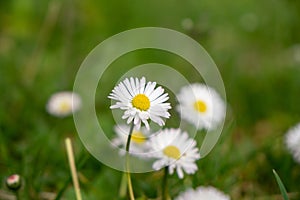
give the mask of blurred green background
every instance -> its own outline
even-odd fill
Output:
[[[64,137],[73,138],[76,158],[79,162],[86,158],[85,164],[80,166],[80,181],[85,199],[116,199],[122,174],[103,165],[89,155],[82,145],[77,135],[72,117],[58,119],[49,115],[45,109],[45,104],[52,93],[63,90],[72,90],[76,73],[87,54],[99,43],[109,37],[122,31],[138,27],[153,26],[169,28],[185,33],[200,43],[213,58],[222,75],[227,93],[228,109],[227,123],[218,144],[208,156],[199,162],[199,170],[196,175],[179,180],[173,175],[170,181],[171,195],[175,196],[186,188],[202,185],[212,185],[230,195],[232,199],[280,199],[280,193],[271,170],[276,169],[294,199],[300,198],[295,196],[294,192],[299,192],[300,166],[293,161],[284,144],[284,136],[287,129],[300,121],[300,25],[300,1],[294,0],[230,1],[192,0],[180,1],[176,0],[150,1],[127,0],[123,1],[70,0],[34,1],[11,0],[0,2],[0,95],[0,179],[3,180],[12,173],[18,173],[23,176],[25,185],[22,190],[23,199],[43,199],[40,195],[51,197],[67,186],[63,194],[65,199],[74,199],[73,189],[69,181],[70,174],[64,147]],[[135,174],[133,180],[136,196],[158,197],[157,182],[161,180],[161,173]],[[181,62],[175,56],[164,60],[160,51],[144,51],[124,59],[118,65],[136,65],[142,62],[158,62],[180,66]],[[102,88],[104,93],[108,93],[122,74],[108,71],[104,82],[108,87]],[[107,113],[108,119],[103,123],[112,134],[113,122],[108,109],[99,103],[96,108],[101,112]],[[1,184],[0,195],[6,193],[5,184]],[[197,77],[190,73],[191,81],[198,81]]]

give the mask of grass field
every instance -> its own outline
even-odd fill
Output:
[[[0,136],[0,178],[3,183],[0,187],[0,199],[7,195],[11,198],[12,193],[7,190],[4,183],[6,177],[14,173],[20,174],[23,178],[22,199],[43,199],[41,195],[51,199],[62,191],[62,199],[75,199],[64,142],[66,136],[72,139],[83,199],[119,199],[118,195],[122,173],[104,165],[90,155],[79,139],[72,116],[64,118],[57,118],[48,114],[45,107],[50,96],[57,91],[72,90],[77,71],[85,58],[94,47],[107,38],[120,32],[133,28],[150,26],[170,28],[190,36],[202,45],[210,55],[218,67],[225,85],[228,106],[225,127],[217,144],[209,155],[197,162],[199,169],[197,173],[180,180],[174,175],[169,180],[170,195],[174,197],[187,188],[202,185],[211,185],[230,195],[231,199],[252,199],[263,200],[282,199],[272,169],[276,170],[286,187],[291,199],[299,199],[300,166],[288,151],[284,142],[285,134],[289,128],[300,122],[300,25],[300,2],[295,0],[231,1],[190,0],[184,1],[102,1],[89,0],[85,1],[58,0],[36,1],[10,0],[12,1],[0,1]],[[153,50],[142,50],[125,55],[111,65],[119,70],[107,70],[102,83],[107,86],[98,88],[99,93],[108,95],[119,78],[130,68],[143,63],[154,62],[176,66],[180,72],[186,64],[176,56]],[[132,175],[134,189],[137,197],[158,198],[160,189],[161,172]],[[113,136],[113,122],[108,106],[109,100],[96,96],[96,110],[108,117],[101,121],[109,136]],[[190,71],[186,74],[193,83],[201,80]]]

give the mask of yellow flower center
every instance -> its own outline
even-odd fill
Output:
[[[132,134],[131,139],[132,141],[138,144],[142,144],[146,141],[146,137],[145,136],[142,132],[138,131],[134,131]]]
[[[206,112],[207,108],[207,106],[205,102],[200,100],[199,100],[195,102],[194,105],[195,110],[196,110],[201,113],[202,113]]]
[[[71,104],[69,102],[65,101],[63,101],[62,103],[61,101],[59,108],[61,112],[67,112],[71,110]]]
[[[168,147],[164,148],[163,153],[167,156],[171,158],[173,158],[177,160],[178,158],[179,160],[181,153],[180,155],[180,151],[176,146],[170,145],[171,146],[166,146]]]
[[[150,101],[148,97],[146,95],[142,94],[139,94],[137,95],[133,98],[131,104],[132,102],[133,107],[134,107],[142,111],[147,111],[149,109],[150,105]]]

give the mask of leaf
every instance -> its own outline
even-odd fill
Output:
[[[281,180],[279,176],[273,168],[273,172],[275,176],[275,177],[280,189],[282,195],[284,200],[289,200],[287,193],[287,192],[284,185]]]

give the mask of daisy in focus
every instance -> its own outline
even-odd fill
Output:
[[[131,141],[129,153],[136,155],[142,154],[140,156],[147,151],[149,147],[148,144],[148,137],[150,134],[149,130],[147,130],[147,129],[143,127],[139,130],[134,128],[132,133],[131,136]],[[112,141],[112,144],[120,148],[121,148],[120,154],[125,155],[126,152],[125,149],[128,137],[129,129],[130,131],[130,126],[124,124],[122,125],[115,125],[114,129],[117,135]]]
[[[179,129],[166,129],[159,132],[154,136],[150,138],[149,145],[151,149],[151,157],[158,159],[153,163],[153,169],[158,170],[168,166],[169,174],[173,174],[176,169],[179,178],[184,178],[184,172],[188,174],[192,174],[196,172],[198,168],[196,164],[196,160],[200,159],[200,155],[199,150],[196,146],[196,141],[188,136],[187,132],[183,132]]]
[[[285,137],[285,142],[288,150],[289,150],[293,157],[295,161],[299,163],[300,165],[300,123],[288,130]]]
[[[230,200],[230,197],[217,189],[211,186],[205,187],[200,186],[194,190],[195,189],[189,189],[179,195],[175,200]]]
[[[162,127],[165,123],[163,119],[171,117],[168,111],[171,108],[170,103],[165,103],[169,98],[167,93],[164,93],[164,89],[160,86],[156,88],[156,82],[147,82],[146,84],[146,80],[143,76],[141,79],[131,77],[130,79],[126,78],[123,82],[121,82],[113,89],[108,98],[115,100],[117,103],[109,107],[112,109],[120,108],[120,109],[125,111],[122,117],[123,119],[127,119],[127,124],[133,122],[137,129],[141,128],[141,123],[143,123],[149,131],[149,125],[148,121],[149,119],[157,124]]]
[[[226,106],[223,100],[219,95],[214,89],[207,86],[205,84],[196,83],[183,87],[180,91],[177,96],[179,103],[177,107],[177,112],[181,113],[181,117],[187,121],[195,125],[198,130],[202,129],[206,129],[211,130],[215,128],[225,119],[226,111]]]
[[[81,105],[81,99],[79,95],[72,92],[66,91],[62,91],[64,92],[59,92],[52,95],[48,101],[47,105],[46,106],[47,111],[52,115],[58,117],[65,117],[72,114],[73,113],[80,109]]]

